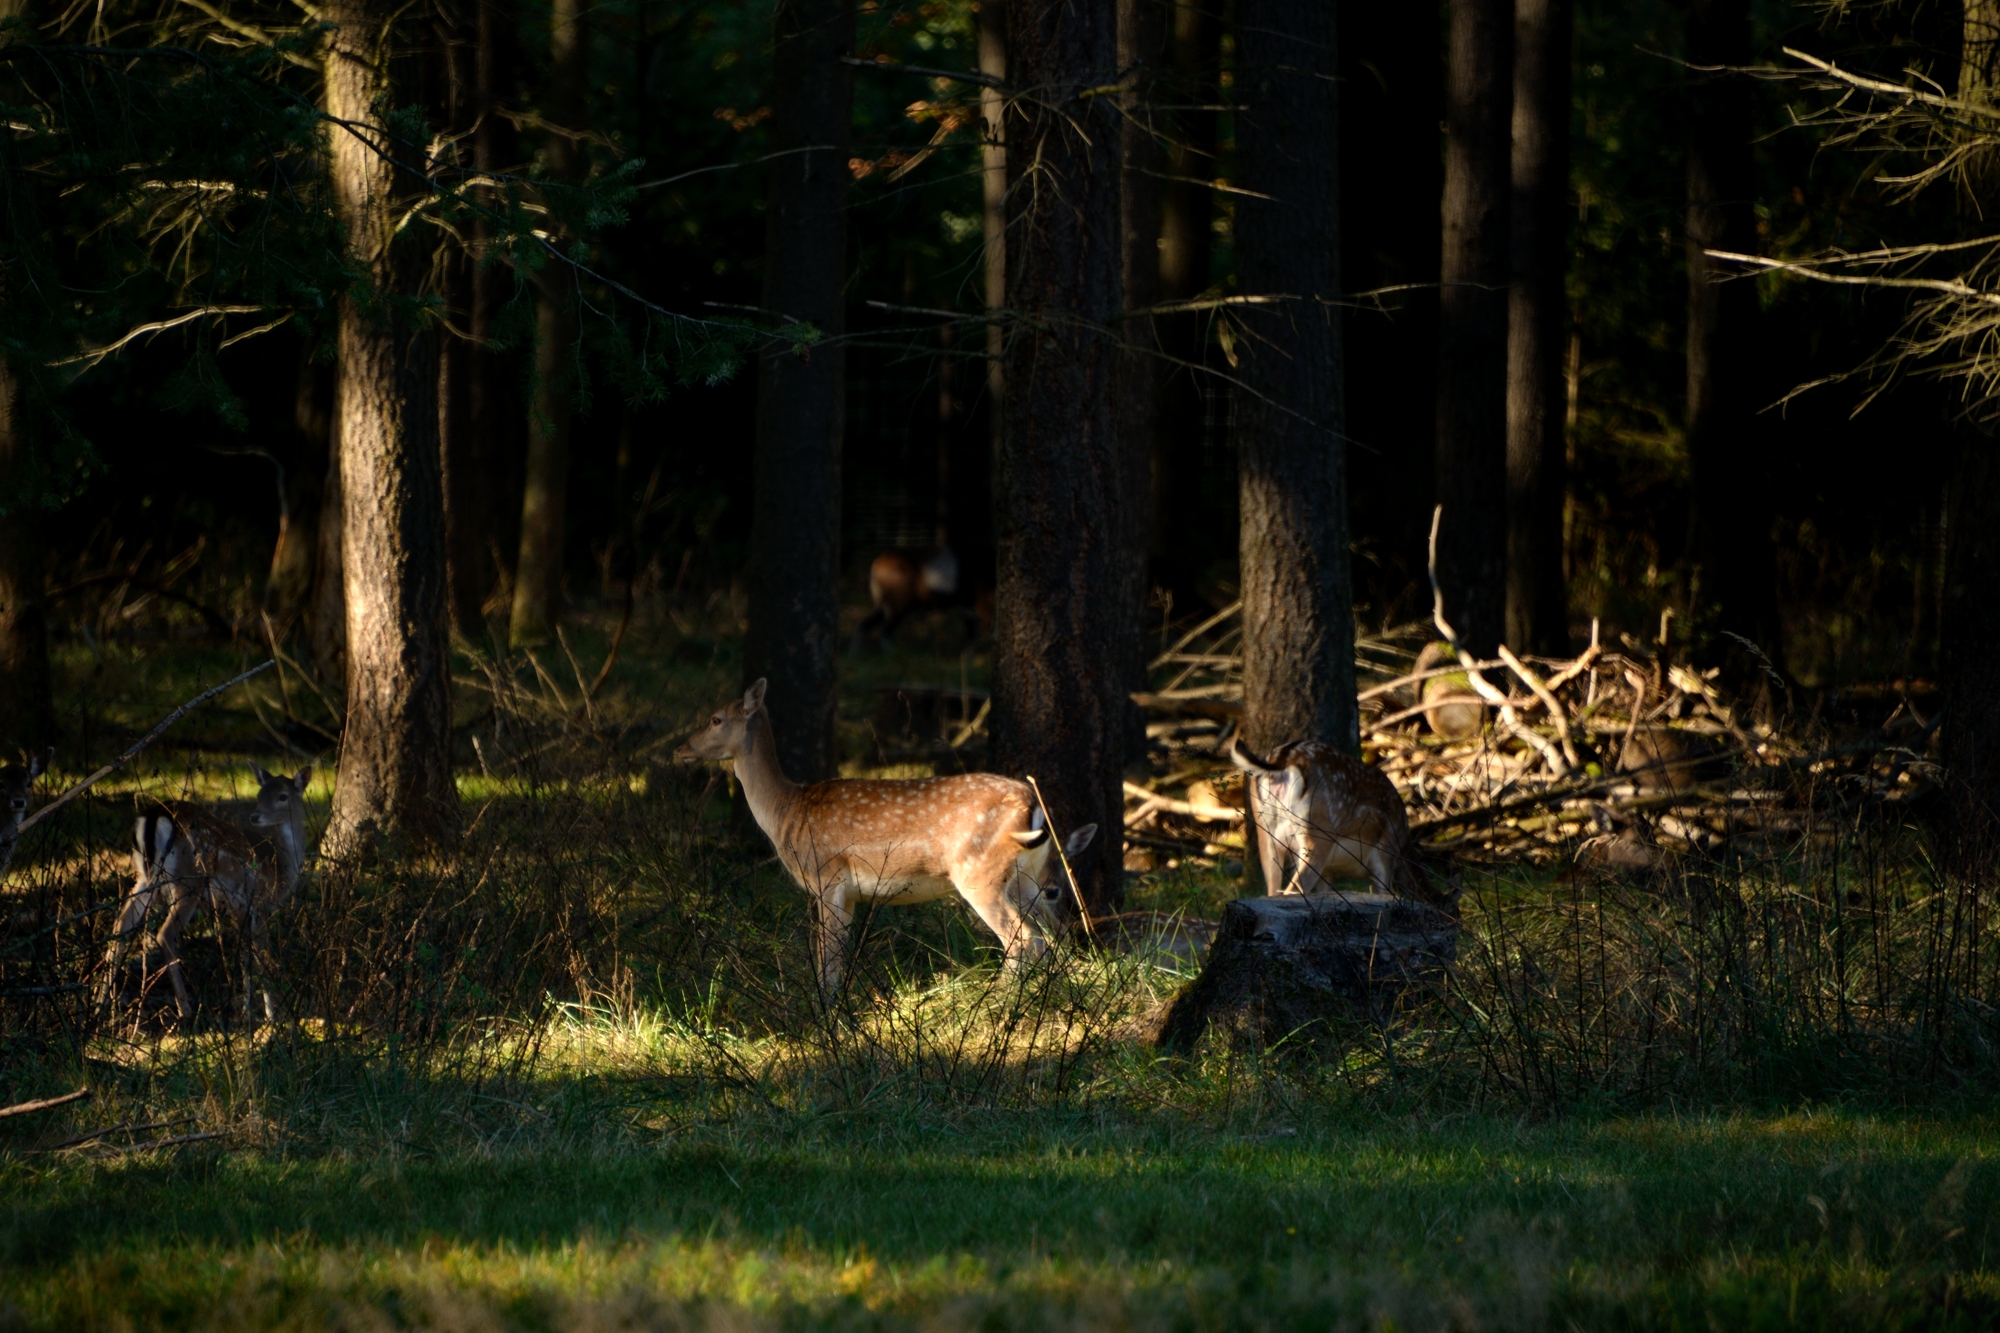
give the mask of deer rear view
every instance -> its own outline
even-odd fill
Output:
[[[1370,878],[1377,892],[1392,894],[1411,876],[1406,856],[1410,830],[1403,800],[1382,772],[1332,747],[1307,740],[1281,745],[1267,761],[1255,755],[1237,739],[1230,747],[1231,762],[1245,772],[1267,893],[1299,893],[1325,891],[1334,877]]]
[[[177,942],[186,926],[205,906],[240,929],[248,949],[245,976],[245,1013],[254,1016],[259,994],[265,1019],[277,1017],[271,992],[256,985],[256,976],[269,970],[264,941],[271,914],[284,905],[296,888],[307,854],[303,797],[313,771],[307,767],[294,776],[274,775],[252,765],[260,787],[244,831],[205,806],[186,801],[162,801],[136,821],[134,859],[137,881],[122,905],[105,956],[102,999],[113,997],[125,948],[141,932],[155,897],[163,893],[168,910],[156,937],[184,1021],[195,1017],[195,1002],[182,968]]]
[[[822,987],[830,994],[840,986],[851,919],[859,902],[916,903],[958,893],[999,939],[1011,968],[1040,955],[1047,943],[1036,928],[1050,925],[1055,891],[1043,886],[1053,841],[1029,786],[991,773],[913,780],[835,780],[800,786],[781,772],[765,702],[766,681],[759,679],[745,694],[720,708],[675,756],[681,759],[732,760],[751,811],[795,881],[813,897],[819,913],[817,944]],[[1077,828],[1064,846],[1071,857],[1088,847],[1097,826]]]

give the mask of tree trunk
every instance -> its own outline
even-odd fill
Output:
[[[1112,398],[1121,361],[1113,332],[1120,286],[1118,116],[1114,99],[1082,95],[1116,81],[1115,26],[1111,0],[1008,0],[1009,82],[1038,94],[1015,102],[1008,120],[1009,305],[1017,313],[1006,356],[1006,425],[999,467],[995,757],[1002,770],[1038,778],[1059,836],[1087,822],[1099,825],[1098,852],[1077,868],[1083,899],[1093,913],[1113,910],[1122,896],[1120,837],[1126,640],[1138,627],[1126,622],[1121,511],[1124,483]]]
[[[1005,95],[1000,88],[982,86],[980,93],[982,121],[983,269],[985,306],[993,314],[1003,309],[1006,302],[1005,206],[1007,182],[1007,157],[1004,142]],[[1004,327],[996,318],[986,326],[990,458],[997,464],[1003,435]],[[980,72],[996,79],[1006,78],[1005,14],[1002,0],[983,0],[979,7],[978,55]]]
[[[563,575],[571,428],[578,363],[577,275],[568,266],[552,260],[543,267],[536,281],[536,332],[519,552],[516,565],[510,637],[515,646],[536,646],[551,640],[558,619]],[[551,180],[565,194],[581,187],[588,164],[581,142],[570,135],[585,128],[588,39],[582,0],[555,0],[551,12],[551,79],[547,103],[555,127],[543,148]]]
[[[1565,472],[1566,273],[1570,112],[1571,0],[1516,0],[1514,85],[1512,119],[1512,205],[1510,219],[1513,276],[1508,321],[1507,482],[1507,642],[1517,650],[1564,656],[1569,648],[1567,596],[1563,572],[1562,525]]]
[[[382,836],[411,849],[438,844],[456,824],[457,798],[451,771],[444,514],[436,412],[437,356],[435,335],[423,326],[415,304],[430,255],[417,236],[396,245],[396,222],[407,206],[397,184],[423,180],[420,163],[390,157],[411,151],[382,122],[394,100],[387,67],[397,11],[383,0],[337,0],[323,12],[334,26],[325,61],[328,117],[358,127],[369,137],[336,128],[329,133],[334,197],[352,262],[366,277],[366,289],[343,296],[339,309],[340,378],[337,398],[347,642],[346,713],[335,795],[325,845],[330,855],[353,854]]]
[[[1340,293],[1336,8],[1319,0],[1237,0],[1237,173],[1244,193],[1235,200],[1237,278],[1243,294],[1295,296],[1284,304],[1240,307],[1234,435],[1238,461],[1244,662],[1243,738],[1263,754],[1288,741],[1313,740],[1359,751],[1344,442],[1341,328],[1334,298]]]
[[[1507,370],[1512,6],[1505,0],[1449,0],[1445,100],[1446,139],[1437,403],[1437,493],[1444,512],[1438,548],[1438,572],[1446,613],[1465,647],[1480,657],[1490,657],[1505,633],[1507,540]]]
[[[1220,7],[1201,0],[1172,0],[1173,101],[1181,107],[1168,148],[1161,200],[1158,302],[1191,301],[1209,288],[1214,194],[1206,182],[1214,176],[1218,118],[1210,108],[1219,102]],[[1185,532],[1198,521],[1195,487],[1206,422],[1206,403],[1198,367],[1204,362],[1210,316],[1207,312],[1185,312],[1156,318],[1155,332],[1166,361],[1159,376],[1160,403],[1154,435],[1148,542],[1154,578],[1170,589],[1190,585],[1196,573]]]
[[[2000,468],[1994,459],[1999,442],[1989,433],[1963,428],[1949,491],[1945,522],[1944,576],[1940,610],[1940,679],[1944,706],[1939,738],[1941,760],[1946,773],[1943,832],[1948,861],[1962,873],[1988,874],[2000,842],[2000,708],[1993,702],[2000,697]],[[1957,95],[1966,102],[1990,105],[2000,96],[2000,4],[1992,0],[1966,0],[1963,17],[1963,49]],[[1966,162],[1964,179],[1974,225],[1992,216],[2000,179],[1991,150]]]
[[[333,383],[327,366],[313,362],[308,347],[301,352],[294,406],[295,446],[285,476],[286,504],[265,591],[265,607],[280,634],[309,607],[317,563],[323,484],[327,471]]]
[[[29,428],[20,379],[7,359],[0,356],[0,760],[12,762],[16,749],[40,749],[53,742],[55,727],[47,635],[44,529],[34,482]]]
[[[1128,312],[1147,310],[1157,302],[1160,284],[1161,177],[1164,173],[1163,130],[1152,110],[1164,85],[1168,59],[1167,0],[1117,0],[1117,61],[1125,89],[1121,135],[1121,244],[1122,306]],[[1155,486],[1163,480],[1154,468],[1164,367],[1154,316],[1129,314],[1120,327],[1124,348],[1117,407],[1124,503],[1120,514],[1126,609],[1122,620],[1137,626],[1146,616]],[[1128,695],[1146,687],[1145,658],[1140,634],[1126,636],[1129,659],[1124,668],[1126,758],[1143,758],[1146,742],[1143,713]]]
[[[473,347],[468,340],[447,331],[440,343],[438,396],[440,447],[444,484],[449,607],[455,631],[474,640],[483,634],[481,575],[487,565],[485,516],[473,502],[473,480],[484,465],[473,425]],[[437,109],[441,122],[457,139],[476,134],[479,114],[479,18],[477,5],[462,5],[438,14],[440,94]],[[452,328],[469,331],[474,301],[473,286],[477,248],[450,237],[439,240],[439,292]]]
[[[1692,542],[1702,600],[1716,607],[1715,628],[1747,638],[1781,666],[1783,655],[1775,586],[1775,560],[1761,434],[1755,427],[1756,287],[1703,253],[1712,249],[1746,254],[1756,249],[1749,81],[1733,71],[1751,63],[1749,0],[1694,0],[1687,9],[1686,56],[1689,63],[1687,189],[1688,306],[1686,428],[1692,495]]]
[[[512,271],[504,265],[483,263],[493,244],[494,225],[482,215],[473,218],[473,264],[470,279],[469,345],[465,348],[471,466],[451,472],[448,511],[454,515],[453,571],[455,616],[461,624],[484,626],[484,616],[495,612],[496,586],[506,591],[500,610],[512,610],[512,560],[517,535],[503,519],[520,508],[502,501],[512,495],[510,479],[521,462],[526,407],[516,389],[520,356],[493,348],[503,310],[515,291]],[[478,29],[474,101],[477,128],[473,140],[474,163],[481,173],[505,171],[516,161],[518,138],[510,121],[499,113],[511,97],[515,65],[514,6],[506,0],[478,0]],[[498,212],[500,200],[482,194],[482,203]]]
[[[340,372],[336,363],[328,429],[328,442],[317,529],[312,592],[305,612],[311,657],[320,675],[328,682],[344,681],[346,665],[346,614],[343,560],[344,497],[341,483]]]
[[[853,97],[849,68],[839,62],[852,48],[854,16],[850,0],[779,0],[775,17],[773,151],[795,150],[770,168],[764,309],[810,323],[829,340],[800,355],[780,346],[764,352],[759,367],[746,678],[765,677],[784,771],[798,781],[830,777],[837,764],[835,741],[841,452],[844,438],[844,288],[846,277],[847,138]],[[795,152],[810,144],[824,151]]]

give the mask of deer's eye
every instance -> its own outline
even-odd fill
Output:
[[[720,727],[723,721],[719,714],[712,717],[711,723],[712,727]]]

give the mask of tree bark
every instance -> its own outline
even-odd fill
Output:
[[[1207,182],[1214,176],[1218,118],[1210,108],[1218,103],[1222,7],[1204,0],[1172,0],[1173,101],[1181,106],[1168,150],[1161,199],[1158,302],[1192,301],[1210,286],[1214,194]],[[1204,362],[1210,316],[1204,311],[1159,316],[1154,329],[1166,361],[1160,372],[1160,400],[1153,449],[1148,548],[1155,578],[1169,588],[1186,587],[1195,575],[1184,536],[1198,499],[1193,493],[1206,422],[1206,405],[1198,367]]]
[[[483,631],[481,574],[489,562],[485,549],[488,524],[474,502],[474,479],[484,466],[473,422],[473,347],[469,340],[446,332],[440,343],[438,397],[440,445],[444,484],[449,606],[454,630],[469,638],[479,638]],[[437,109],[441,122],[457,140],[476,134],[479,114],[479,6],[463,4],[438,11],[440,93]],[[439,240],[439,290],[451,326],[469,332],[474,302],[473,285],[478,245],[449,237]]]
[[[1512,6],[1505,0],[1449,0],[1444,110],[1446,134],[1437,403],[1437,492],[1444,511],[1438,550],[1438,574],[1448,616],[1466,649],[1490,658],[1505,632],[1507,540],[1506,519],[1509,226]]]
[[[552,639],[559,614],[565,553],[567,495],[574,396],[579,361],[576,274],[567,265],[550,260],[536,279],[536,332],[519,552],[516,565],[510,637],[515,646],[537,646]],[[543,149],[550,176],[568,209],[585,176],[587,161],[581,142],[571,135],[585,128],[588,38],[583,0],[554,0],[551,12],[551,80],[547,99],[548,113],[555,125]]]
[[[328,681],[344,681],[346,665],[346,611],[343,561],[344,497],[341,483],[340,372],[336,363],[328,432],[328,441],[316,536],[313,584],[305,615],[311,657],[319,672]]]
[[[1008,121],[1009,295],[1017,320],[1007,345],[1005,431],[999,466],[995,756],[1001,769],[1038,778],[1058,834],[1096,822],[1099,851],[1077,868],[1083,900],[1093,913],[1114,909],[1122,896],[1120,821],[1127,636],[1121,540],[1124,478],[1112,399],[1121,362],[1113,332],[1120,287],[1118,123],[1113,99],[1083,94],[1116,81],[1115,28],[1111,0],[1008,0],[1009,83],[1037,94],[1014,102]]]
[[[47,639],[44,529],[35,484],[30,431],[20,378],[6,357],[0,355],[0,757],[11,762],[17,749],[40,749],[54,741],[55,722]]]
[[[333,26],[324,64],[334,198],[352,263],[366,276],[365,286],[342,297],[339,310],[340,375],[337,401],[347,645],[346,712],[335,795],[324,846],[335,857],[364,850],[380,837],[412,850],[438,844],[456,824],[457,798],[451,772],[446,575],[442,482],[437,433],[437,347],[415,303],[430,254],[419,238],[396,236],[396,222],[407,205],[397,184],[423,179],[420,163],[389,158],[413,152],[382,123],[394,102],[388,69],[398,10],[385,0],[337,0],[323,11]],[[360,127],[367,137],[337,127],[341,122]]]
[[[985,306],[990,313],[997,314],[1006,304],[1006,257],[1005,216],[1007,181],[1007,159],[1004,141],[1005,95],[1000,88],[982,86],[980,93],[982,121],[983,271]],[[997,466],[1003,434],[1004,369],[1005,330],[996,318],[986,325],[988,409],[990,456]],[[1005,14],[1002,0],[983,0],[979,7],[978,54],[980,72],[996,79],[1006,78]]]
[[[1688,63],[1687,264],[1689,291],[1687,350],[1686,429],[1692,493],[1691,533],[1702,601],[1716,607],[1715,627],[1753,641],[1773,662],[1783,666],[1783,652],[1775,586],[1775,558],[1761,435],[1754,424],[1757,305],[1755,284],[1705,256],[1708,249],[1747,253],[1757,250],[1749,83],[1736,72],[1752,61],[1749,0],[1693,0],[1686,13],[1686,54]]]
[[[1517,650],[1564,656],[1569,648],[1567,595],[1563,572],[1562,532],[1565,467],[1566,262],[1567,258],[1572,0],[1516,0],[1512,129],[1511,285],[1508,326],[1507,477],[1507,642]]]
[[[759,369],[746,677],[769,679],[768,699],[785,772],[798,781],[830,777],[838,762],[835,741],[841,451],[844,438],[844,289],[846,274],[847,141],[852,99],[850,69],[839,62],[852,48],[855,15],[850,0],[779,0],[775,17],[773,151],[794,151],[771,167],[764,300],[765,310],[812,324],[828,341],[799,354],[778,346],[762,354]]]
[[[1243,294],[1298,297],[1279,305],[1240,306],[1234,440],[1238,461],[1244,657],[1244,739],[1265,754],[1287,741],[1313,740],[1359,750],[1344,439],[1341,329],[1334,297],[1340,294],[1336,10],[1320,0],[1237,0],[1237,173],[1244,193],[1235,202],[1237,277]]]
[[[1121,134],[1121,260],[1122,304],[1126,312],[1146,310],[1157,303],[1160,284],[1161,176],[1166,173],[1161,130],[1152,109],[1168,71],[1167,0],[1117,0],[1117,61],[1124,89]],[[1123,475],[1120,542],[1124,566],[1125,622],[1136,625],[1144,619],[1149,585],[1148,569],[1155,487],[1164,480],[1155,468],[1161,386],[1165,377],[1154,316],[1128,314],[1120,328],[1123,344],[1122,385],[1117,394],[1120,464]],[[1143,713],[1128,695],[1147,686],[1141,636],[1127,635],[1125,723],[1127,759],[1142,758],[1146,744]]]

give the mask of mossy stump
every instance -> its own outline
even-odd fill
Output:
[[[1203,971],[1174,1001],[1160,1032],[1159,1045],[1170,1050],[1189,1051],[1212,1023],[1239,1040],[1247,1038],[1271,1047],[1291,1037],[1327,1030],[1329,1020],[1385,1022],[1400,994],[1412,983],[1441,971],[1455,957],[1458,923],[1438,908],[1412,900],[1366,892],[1238,898],[1227,905]]]

